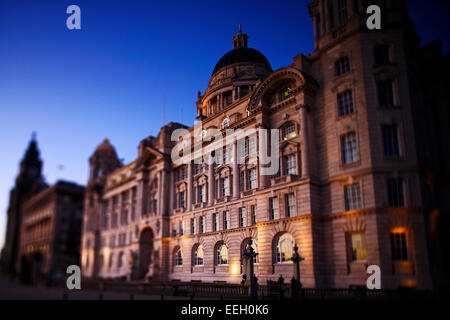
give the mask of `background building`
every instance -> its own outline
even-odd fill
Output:
[[[22,219],[21,212],[23,202],[24,202],[47,187],[42,174],[42,165],[36,140],[34,135],[29,144],[24,157],[20,164],[20,170],[14,187],[11,191],[7,215],[7,225],[5,243],[2,251],[1,262],[3,271],[13,276],[17,274],[16,263],[18,256],[20,236],[20,228]]]
[[[66,270],[69,265],[79,265],[79,260],[83,209],[84,187],[66,181],[59,181],[54,185],[45,189],[24,203],[22,207],[22,219],[20,235],[20,245],[18,258],[16,263],[22,282],[35,282],[41,280],[62,279],[66,274]]]
[[[260,133],[247,137],[242,148],[235,143],[222,149],[224,164],[174,166],[170,156],[174,143],[170,139],[172,131],[185,127],[174,122],[164,126],[156,137],[149,137],[139,143],[139,157],[134,161],[122,167],[113,147],[106,141],[98,147],[90,161],[92,171],[85,198],[82,258],[83,274],[88,277],[198,281],[239,283],[242,277],[242,252],[251,237],[258,255],[255,261],[256,274],[260,281],[292,278],[292,248],[296,243],[304,260],[301,264],[301,280],[305,287],[345,287],[366,285],[366,267],[373,264],[381,266],[383,288],[412,288],[427,289],[432,287],[427,214],[430,207],[424,189],[426,182],[420,150],[427,142],[418,138],[424,132],[417,120],[417,110],[427,113],[423,101],[432,91],[422,91],[420,65],[426,60],[404,1],[333,1],[315,0],[307,7],[314,22],[315,51],[311,54],[296,56],[292,65],[273,71],[264,55],[248,46],[248,37],[240,30],[233,38],[233,49],[222,57],[215,67],[207,89],[198,95],[197,109],[204,131],[199,135],[193,135],[192,144],[208,144],[208,129],[280,129],[280,171],[273,176],[260,175],[263,165],[252,155],[268,143]],[[382,7],[382,30],[366,29],[366,6],[377,3]],[[448,110],[448,98],[440,98],[440,110]],[[238,165],[237,158],[246,159],[245,164]]]

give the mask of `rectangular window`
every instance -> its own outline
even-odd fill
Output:
[[[374,48],[375,65],[380,65],[389,64],[390,62],[389,46],[387,45],[379,45]]]
[[[407,261],[408,259],[408,252],[406,234],[405,232],[396,232],[390,234],[391,242],[392,256],[392,260],[395,261]]]
[[[243,208],[239,208],[239,227],[245,227],[246,225],[246,209],[244,206]]]
[[[255,189],[257,186],[257,177],[256,168],[252,168],[254,169],[249,169],[247,173],[248,175],[248,189]]]
[[[336,77],[346,73],[350,71],[350,67],[349,58],[347,57],[343,57],[335,61],[335,75]]]
[[[229,184],[229,178],[227,177],[221,179],[221,190],[222,192],[221,197],[229,196],[230,195]]]
[[[212,216],[212,231],[217,231],[218,229],[218,214],[216,213],[215,212]]]
[[[256,207],[257,206],[253,205],[251,207],[251,218],[253,226],[257,221],[256,212]]]
[[[359,183],[351,185],[348,185],[344,187],[345,199],[345,207],[346,211],[359,209],[362,207],[361,202],[361,198],[360,185]]]
[[[184,235],[184,221],[181,221],[179,227],[180,228],[179,231],[180,236]]]
[[[397,125],[393,124],[395,125],[383,125],[382,128],[383,149],[385,157],[398,157],[399,155],[398,131]]]
[[[184,208],[185,206],[185,192],[183,191],[181,192],[179,192],[179,206],[180,208]]]
[[[296,209],[295,206],[295,197],[294,193],[290,193],[292,194],[287,194],[285,198],[286,202],[286,217],[290,217],[295,216]]]
[[[195,219],[193,218],[191,218],[191,234],[195,234],[196,232],[196,226]]]
[[[389,205],[392,207],[403,207],[404,205],[404,196],[403,183],[403,179],[399,178],[391,178],[387,180],[388,192]]]
[[[230,227],[229,222],[229,211],[224,211],[223,214],[223,230],[227,230]]]
[[[206,189],[204,185],[200,185],[202,186],[198,186],[197,191],[198,189],[198,202],[201,203],[202,203],[206,201]]]
[[[278,202],[278,198],[276,197],[271,197],[273,198],[269,198],[269,203],[270,219],[272,220],[279,219]]]
[[[392,80],[384,80],[380,81],[377,81],[377,86],[378,98],[379,106],[384,107],[390,107],[394,106],[393,84]]]
[[[256,138],[257,137],[253,136],[249,138],[248,143],[248,149],[249,155],[255,155],[256,153]]]
[[[349,235],[348,233],[349,248],[351,249],[350,256],[350,260],[353,261],[362,261],[367,260],[367,254],[366,245],[365,234],[363,233],[350,233]]]
[[[338,111],[338,115],[340,116],[344,116],[350,114],[354,112],[353,99],[351,90],[347,90],[337,95]]]
[[[356,135],[355,131],[345,135],[341,137],[341,145],[342,159],[342,163],[345,164],[354,162],[358,160],[357,146],[356,141]]]
[[[204,231],[204,218],[202,215],[199,219],[199,233],[203,233]]]
[[[230,150],[227,148],[226,148],[223,153],[223,164],[227,164],[230,163]]]
[[[240,171],[240,179],[239,183],[240,185],[240,189],[241,191],[245,190],[245,184],[244,186],[245,177],[245,173],[244,171]]]
[[[293,154],[285,156],[285,168],[286,174],[297,174],[297,173],[296,154]]]
[[[290,122],[282,127],[282,140],[287,140],[296,136],[296,127],[294,123]]]

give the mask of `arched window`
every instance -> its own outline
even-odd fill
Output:
[[[203,264],[204,254],[203,247],[200,243],[194,250],[193,261],[194,266],[202,266]]]
[[[182,252],[181,248],[179,248],[175,250],[174,257],[174,265],[177,266],[182,266],[183,262]]]
[[[283,263],[290,262],[293,255],[294,240],[291,234],[287,233],[283,233],[278,239],[276,245],[276,262],[279,263]]]
[[[226,118],[222,121],[221,128],[224,129],[228,127],[230,123],[230,119],[228,117]]]
[[[297,133],[296,132],[296,127],[295,123],[291,122],[290,122],[286,124],[281,128],[281,138],[283,141],[286,140],[296,137]]]
[[[217,265],[227,265],[228,263],[228,247],[223,243],[219,245],[217,249]]]

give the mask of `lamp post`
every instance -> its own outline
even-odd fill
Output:
[[[250,284],[250,294],[252,297],[255,296],[254,292],[253,292],[256,285],[255,281],[254,272],[254,259],[258,254],[259,253],[255,252],[252,246],[253,242],[254,241],[250,238],[248,243],[243,253],[243,257],[245,262],[246,279],[244,285],[246,285]]]
[[[300,280],[300,262],[305,259],[299,255],[298,251],[298,247],[295,243],[294,249],[294,253],[291,259],[294,263],[294,272],[295,278],[292,279],[292,297],[294,300],[297,296],[297,289],[301,289],[302,288],[302,284]]]

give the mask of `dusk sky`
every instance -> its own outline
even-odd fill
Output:
[[[44,163],[43,172],[49,185],[60,179],[86,184],[88,172],[88,158],[106,136],[116,148],[119,156],[126,164],[136,158],[138,142],[150,135],[156,135],[163,124],[172,121],[192,125],[196,114],[197,90],[205,91],[216,61],[232,48],[232,39],[240,24],[249,37],[249,46],[262,52],[269,59],[273,70],[292,64],[293,57],[301,53],[307,54],[313,52],[313,30],[307,7],[308,1],[295,0],[203,1],[137,1],[64,0],[44,1],[0,0],[0,163],[0,248],[3,247],[9,191],[13,187],[19,164],[33,132],[37,133],[38,143]],[[444,51],[449,52],[450,44],[448,22],[450,1],[424,1],[410,1],[410,12],[424,45],[440,37],[444,42]],[[81,9],[81,30],[67,30],[66,25],[66,7],[76,3]],[[164,99],[166,103],[165,122],[163,116]]]

